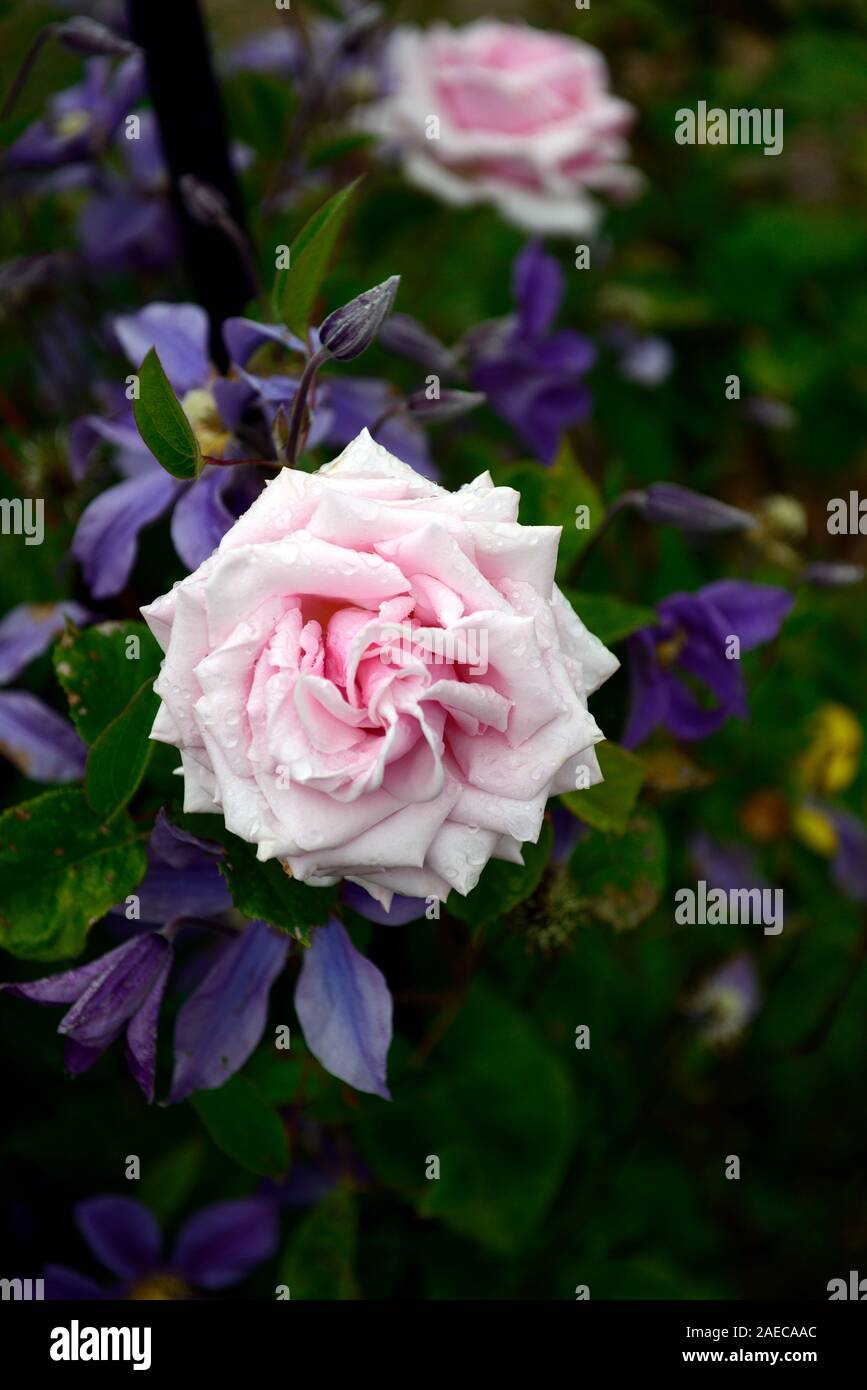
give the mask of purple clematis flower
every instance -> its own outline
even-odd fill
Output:
[[[127,1059],[134,1078],[150,1102],[154,1093],[158,1017],[174,952],[170,942],[162,932],[147,932],[82,966],[31,983],[0,986],[12,994],[45,1005],[70,1005],[57,1030],[66,1039],[65,1062],[68,1071],[75,1076],[90,1068],[121,1034],[126,1033]]]
[[[87,750],[72,725],[36,696],[26,691],[0,690],[0,750],[25,775],[38,782],[65,782],[77,780],[83,775]],[[11,610],[0,622],[0,686],[14,680],[27,665],[46,650],[63,629],[67,618],[82,626],[91,616],[78,604],[65,602],[45,605],[22,604]]]
[[[154,1097],[158,1016],[174,960],[174,940],[181,931],[203,946],[174,974],[174,989],[192,989],[178,1013],[174,1041],[176,1062],[170,1100],[179,1101],[197,1090],[218,1087],[244,1064],[263,1036],[271,986],[286,963],[291,938],[261,922],[251,922],[237,932],[218,920],[233,904],[217,865],[223,850],[174,826],[161,810],[150,841],[148,871],[134,897],[137,906],[134,921],[149,924],[144,931],[127,922],[127,903],[113,910],[106,922],[136,931],[130,939],[85,965],[30,983],[0,986],[10,993],[44,1005],[71,1004],[57,1031],[66,1038],[66,1067],[76,1075],[92,1066],[109,1046],[125,1031],[130,1071],[149,1101]]]
[[[731,649],[730,638],[738,637],[740,650],[750,650],[775,638],[795,599],[780,588],[724,579],[706,586],[692,594],[677,592],[658,605],[659,624],[640,630],[628,639],[630,686],[630,707],[623,743],[631,748],[644,741],[660,724],[677,737],[692,741],[708,737],[734,715],[748,718],[745,686],[738,661]],[[712,708],[702,703],[681,678],[681,674],[699,681],[716,699]]]
[[[107,57],[94,57],[86,63],[84,81],[51,97],[46,114],[28,127],[4,156],[7,170],[45,173],[71,165],[86,164],[105,151],[124,117],[143,99],[146,89],[143,58],[134,54],[116,65]]]
[[[722,845],[701,830],[691,839],[689,846],[689,855],[701,879],[705,880],[710,888],[726,891],[769,887],[768,881],[757,871],[752,853],[747,847],[740,845]]]
[[[684,1003],[685,1010],[695,1021],[704,1040],[712,1046],[724,1046],[732,1043],[741,1035],[760,1007],[762,996],[758,975],[753,958],[749,953],[744,952],[731,957],[707,975]]]
[[[544,464],[553,463],[564,429],[588,417],[592,397],[582,379],[596,361],[596,351],[589,339],[573,330],[551,331],[563,299],[564,281],[560,264],[535,242],[528,244],[514,263],[512,286],[517,311],[508,317],[482,324],[468,332],[450,349],[410,316],[400,313],[391,315],[379,333],[380,346],[445,378],[459,379],[465,374],[474,388],[486,396],[491,407],[499,413]]]
[[[564,429],[588,417],[591,403],[590,394],[582,379],[595,363],[596,352],[589,339],[573,330],[550,331],[564,297],[564,279],[560,264],[533,241],[518,256],[513,269],[513,293],[517,306],[517,314],[496,323],[482,326],[464,339],[470,356],[470,375],[473,386],[487,395],[488,401],[543,463],[552,464]]]
[[[151,111],[138,113],[139,128],[135,139],[129,139],[122,131],[115,136],[114,144],[123,166],[122,171],[101,170],[78,218],[78,238],[86,261],[95,270],[146,272],[163,269],[177,260],[180,252],[180,241],[176,218],[169,197],[169,179],[156,120]]]
[[[74,1209],[76,1223],[94,1256],[120,1283],[107,1290],[91,1278],[61,1266],[49,1265],[44,1270],[46,1297],[54,1301],[86,1299],[164,1300],[194,1298],[196,1290],[217,1291],[242,1281],[276,1250],[280,1230],[274,1203],[259,1197],[219,1203],[200,1210],[181,1227],[169,1257],[163,1258],[164,1238],[155,1217],[145,1205],[129,1197],[102,1195],[78,1203]]]
[[[140,530],[172,510],[171,533],[176,552],[191,571],[210,555],[232,524],[252,504],[265,482],[265,469],[252,466],[207,466],[195,482],[181,482],[164,471],[142,441],[135,424],[131,403],[125,401],[111,420],[94,414],[77,421],[70,434],[70,466],[77,481],[83,477],[99,445],[112,446],[114,464],[124,480],[98,494],[81,515],[72,548],[95,598],[113,596],[124,587],[134,566]],[[238,434],[257,431],[258,456],[267,458],[271,443],[269,430],[281,406],[286,410],[298,389],[296,375],[258,375],[246,366],[262,346],[279,344],[300,375],[308,348],[283,327],[230,318],[224,325],[224,340],[234,364],[228,376],[219,376],[208,357],[208,317],[198,305],[154,303],[139,312],[113,320],[113,333],[133,368],[138,368],[150,347],[155,347],[168,378],[196,430],[205,454],[216,458],[250,457],[250,444],[240,444]],[[309,445],[343,445],[384,413],[394,399],[387,384],[358,378],[325,380],[317,383]],[[418,470],[432,472],[425,436],[417,424],[399,416],[382,427],[380,441]],[[319,345],[313,331],[311,350]]]

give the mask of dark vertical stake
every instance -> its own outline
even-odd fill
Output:
[[[211,63],[203,17],[197,0],[173,0],[170,6],[150,0],[128,0],[131,37],[144,49],[150,95],[155,110],[171,178],[172,192],[180,221],[187,274],[195,299],[209,312],[212,358],[221,368],[227,364],[219,328],[226,317],[239,314],[255,290],[236,248],[222,230],[196,222],[186,211],[179,193],[179,180],[187,174],[218,189],[226,198],[233,221],[244,230],[244,212],[230,159],[225,121],[220,96]]]

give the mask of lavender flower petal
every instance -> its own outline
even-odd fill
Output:
[[[115,485],[98,495],[82,514],[72,543],[72,553],[82,566],[86,583],[96,599],[112,596],[124,588],[135,562],[139,531],[168,509],[184,485],[159,468]]]
[[[121,1279],[134,1279],[148,1272],[159,1262],[162,1245],[160,1228],[148,1208],[132,1198],[107,1195],[85,1199],[74,1207],[75,1222],[93,1253],[109,1271]]]
[[[386,1083],[386,1061],[392,1034],[392,999],[382,972],[356,950],[340,921],[334,920],[314,932],[312,945],[306,953],[295,993],[295,1007],[309,1048],[326,1070],[359,1090],[391,1099]]]
[[[64,629],[67,618],[81,626],[89,621],[90,615],[86,609],[73,601],[53,604],[22,604],[10,610],[0,622],[0,685],[11,681],[33,660],[44,652]]]
[[[37,697],[25,691],[0,691],[0,755],[6,756],[24,775],[37,782],[60,783],[78,780],[84,773],[87,750],[72,725]]]
[[[253,922],[224,948],[200,985],[185,1003],[178,1015],[174,1037],[175,1065],[170,1097],[171,1102],[180,1101],[196,1090],[217,1088],[241,1067],[260,1041],[265,1026],[270,988],[285,965],[291,938],[261,922]]]
[[[196,304],[174,304],[155,302],[135,314],[116,317],[113,321],[113,328],[122,348],[132,365],[137,368],[151,348],[155,348],[169,381],[177,394],[182,397],[187,391],[205,386],[211,373],[208,351],[208,318],[204,310]]]
[[[275,1252],[279,1237],[279,1223],[274,1205],[265,1199],[251,1198],[215,1204],[202,1210],[189,1219],[181,1229],[171,1259],[171,1268],[193,1286],[210,1290],[221,1289],[238,1282]]]

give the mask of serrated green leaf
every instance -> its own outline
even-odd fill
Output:
[[[564,593],[587,628],[606,645],[612,645],[640,629],[656,622],[656,615],[653,609],[624,601],[616,595],[585,592],[567,588]]]
[[[360,180],[356,180],[338,192],[314,213],[295,238],[289,249],[289,267],[277,271],[272,294],[272,304],[276,318],[300,337],[305,337],[311,312],[340,232],[348,212],[350,200]]]
[[[49,792],[8,810],[0,818],[0,943],[13,954],[29,959],[50,960],[78,955],[84,946],[88,928],[137,886],[146,873],[146,853],[137,830],[126,817],[117,817],[108,825],[89,808],[80,789],[65,788]]]
[[[570,861],[570,869],[578,885],[582,907],[618,931],[634,929],[654,911],[660,900],[666,882],[667,844],[659,818],[649,807],[643,807],[631,817],[623,835],[612,835],[595,831],[578,842]]]
[[[143,622],[104,623],[82,630],[70,626],[54,646],[53,653],[55,672],[68,700],[70,715],[81,737],[89,744],[93,744],[105,728],[124,711],[146,680],[153,683],[159,671],[162,654],[156,641]]]
[[[551,826],[545,821],[537,844],[528,843],[522,844],[523,866],[499,860],[490,860],[483,871],[476,887],[465,897],[454,891],[448,896],[447,909],[450,914],[476,926],[481,926],[505,915],[519,903],[531,895],[538,886],[549,859],[552,837]]]
[[[139,396],[132,402],[135,420],[141,438],[163,468],[174,477],[183,480],[195,480],[204,464],[198,440],[165,373],[155,349],[150,348],[139,370]]]
[[[286,1132],[278,1116],[267,1104],[253,1085],[243,1077],[235,1075],[217,1089],[198,1092],[189,1099],[216,1146],[242,1167],[262,1176],[280,1177],[288,1169],[289,1157]]]
[[[85,793],[90,806],[99,816],[110,817],[128,803],[140,784],[155,746],[149,737],[160,703],[159,696],[154,693],[152,681],[148,679],[142,684],[125,709],[105,728],[92,745],[88,758],[85,776]]]
[[[257,859],[255,848],[234,836],[227,835],[221,838],[226,847],[226,857],[220,868],[226,880],[236,907],[248,917],[263,920],[309,944],[309,930],[328,921],[336,899],[336,890],[332,888],[313,888],[290,877],[276,859],[262,862]]]
[[[644,764],[636,755],[611,742],[603,742],[597,746],[596,751],[604,779],[602,783],[587,789],[563,794],[563,800],[572,812],[588,824],[602,831],[618,834],[623,832],[636,802],[646,774]]]
[[[281,1260],[279,1281],[288,1287],[290,1299],[325,1300],[352,1300],[360,1296],[354,1270],[358,1229],[358,1213],[355,1198],[346,1186],[340,1186],[321,1200],[308,1212],[304,1214],[292,1233],[288,1246]]]

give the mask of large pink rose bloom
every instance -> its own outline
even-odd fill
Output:
[[[601,780],[593,745],[603,737],[587,708],[587,698],[619,663],[580,621],[553,582],[560,528],[518,525],[519,494],[482,475],[456,493],[443,490],[391,455],[364,432],[316,475],[285,469],[268,486],[197,571],[142,611],[167,656],[155,688],[163,700],[152,735],[181,749],[187,811],[221,812],[230,831],[257,846],[259,859],[280,858],[297,879],[319,885],[351,878],[389,908],[393,892],[446,899],[451,889],[468,894],[490,857],[521,863],[521,843],[538,839],[548,795]]]
[[[640,187],[640,176],[625,163],[629,151],[624,137],[632,122],[633,107],[609,93],[606,62],[595,48],[568,36],[490,20],[480,20],[458,30],[441,23],[423,31],[404,27],[394,33],[388,51],[390,94],[369,111],[368,124],[402,152],[405,170],[412,181],[453,204],[493,201],[504,217],[532,233],[591,233],[600,218],[595,192],[623,199]]]

